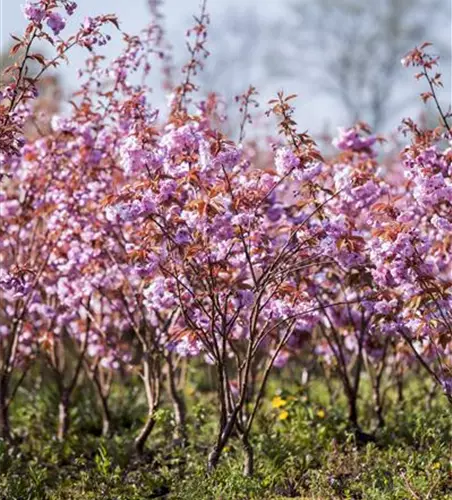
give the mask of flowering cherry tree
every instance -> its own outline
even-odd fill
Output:
[[[413,354],[443,390],[451,402],[451,362],[450,353],[452,337],[451,306],[450,286],[451,282],[450,242],[452,226],[450,201],[452,193],[451,170],[451,131],[449,123],[450,116],[442,110],[435,91],[441,85],[441,75],[434,71],[439,60],[426,52],[428,44],[424,44],[404,57],[403,64],[421,69],[416,79],[426,79],[430,91],[421,94],[423,101],[434,100],[440,120],[439,126],[433,130],[423,130],[411,120],[405,120],[404,131],[412,136],[412,143],[402,151],[402,165],[406,181],[401,185],[391,186],[386,200],[375,207],[373,218],[373,236],[369,243],[370,256],[375,266],[373,274],[376,283],[387,296],[387,300],[380,305],[381,322],[385,324],[386,329],[401,336],[408,344]]]

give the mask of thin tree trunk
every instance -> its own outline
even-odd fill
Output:
[[[69,396],[66,392],[61,395],[59,406],[59,413],[58,420],[57,437],[58,441],[63,442],[65,439],[68,433],[70,425],[70,411],[69,409],[70,405]]]
[[[254,451],[246,433],[241,438],[242,440],[242,444],[244,452],[244,463],[243,472],[244,476],[249,477],[253,476],[254,472]]]
[[[173,405],[175,424],[175,439],[181,440],[183,445],[187,443],[186,422],[186,407],[184,399],[181,393],[177,389],[175,379],[175,372],[172,358],[170,353],[167,359],[168,365],[168,391]]]
[[[357,399],[355,394],[349,394],[348,396],[349,412],[349,421],[353,428],[359,430],[358,420]]]
[[[217,440],[210,453],[209,452],[207,467],[208,472],[211,473],[217,466],[222,452],[231,435],[235,425],[237,416],[239,410],[240,409],[236,407],[231,415],[229,415],[225,426],[220,428]]]
[[[98,398],[101,411],[102,423],[102,436],[107,437],[111,436],[111,417],[109,408],[107,398],[100,394],[98,394]]]
[[[5,440],[10,441],[11,439],[10,423],[9,418],[9,408],[6,400],[6,396],[3,390],[0,387],[0,437]]]
[[[431,410],[432,408],[434,399],[437,393],[437,385],[433,379],[430,389],[428,391],[427,401],[426,402],[426,406],[427,410]]]
[[[398,377],[397,375],[397,400],[398,404],[403,404],[405,400],[404,393],[404,383],[403,376],[399,375]]]
[[[146,343],[143,347],[143,375],[142,377],[144,384],[148,409],[148,413],[146,421],[134,443],[135,449],[138,455],[143,455],[146,442],[154,427],[156,422],[155,417],[155,412],[159,406],[160,396],[160,378],[161,368],[159,364],[153,366],[149,351],[148,345]]]
[[[374,409],[377,417],[378,423],[378,428],[382,428],[385,426],[385,422],[383,414],[384,412],[383,403],[383,399],[381,393],[381,387],[379,382],[376,382],[373,389]]]
[[[209,473],[213,472],[216,468],[218,464],[221,453],[221,451],[217,443],[212,449],[208,456],[208,458],[207,469]]]
[[[147,419],[143,427],[138,436],[135,440],[135,449],[138,455],[143,455],[144,451],[145,444],[155,425],[155,417],[154,412],[155,411],[151,410],[148,415]]]
[[[100,412],[102,424],[102,437],[110,437],[112,433],[111,416],[108,399],[110,394],[111,380],[105,381],[102,376],[103,375],[98,365],[91,367],[86,361],[84,364],[84,370],[86,375],[91,382],[95,393],[97,405]]]

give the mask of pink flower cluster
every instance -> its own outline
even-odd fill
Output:
[[[23,7],[23,13],[28,20],[37,25],[45,21],[47,25],[52,31],[55,36],[59,35],[64,29],[66,25],[66,20],[60,13],[56,12],[50,8],[48,2],[38,1],[28,1]],[[62,3],[66,11],[69,16],[74,13],[77,7],[76,3],[71,1],[67,1]]]

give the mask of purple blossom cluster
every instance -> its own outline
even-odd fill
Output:
[[[64,29],[66,25],[66,20],[60,13],[55,11],[50,7],[48,2],[40,1],[27,1],[23,8],[23,12],[25,17],[34,24],[39,25],[45,21],[47,25],[52,31],[55,36],[59,35]],[[71,1],[63,2],[64,9],[69,16],[70,16],[74,13],[77,7],[76,3]]]

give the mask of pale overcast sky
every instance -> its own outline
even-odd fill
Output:
[[[269,98],[273,97],[276,91],[283,87],[286,93],[299,93],[297,116],[300,127],[315,132],[320,131],[325,124],[336,126],[341,125],[342,116],[339,107],[335,102],[324,95],[318,95],[316,89],[305,85],[299,81],[281,81],[269,83],[268,77],[260,81],[248,82],[257,86],[261,94],[261,100],[264,108]],[[146,0],[77,0],[79,7],[67,27],[65,33],[75,30],[84,17],[104,13],[114,13],[118,15],[124,31],[137,34],[150,18]],[[211,16],[211,30],[221,30],[222,21],[229,12],[236,9],[242,12],[248,8],[254,9],[267,19],[274,18],[287,19],[286,0],[208,0],[208,10]],[[183,60],[185,47],[184,38],[185,30],[189,27],[191,15],[199,12],[200,0],[164,0],[165,26],[175,50],[176,60]],[[9,33],[20,33],[26,25],[21,9],[24,0],[0,0],[0,35],[2,52],[10,45]],[[77,50],[72,53],[69,66],[61,66],[67,93],[76,88],[76,71],[83,63],[87,53],[81,50]],[[119,52],[121,45],[119,35],[106,48],[107,55],[114,55]],[[446,20],[442,28],[446,30],[445,37],[450,40],[450,20]],[[446,74],[445,82],[447,87],[446,92],[450,97],[450,75]],[[406,76],[407,85],[414,85],[409,71]],[[402,116],[396,116],[391,126],[396,127]],[[211,57],[215,57],[214,52]]]

